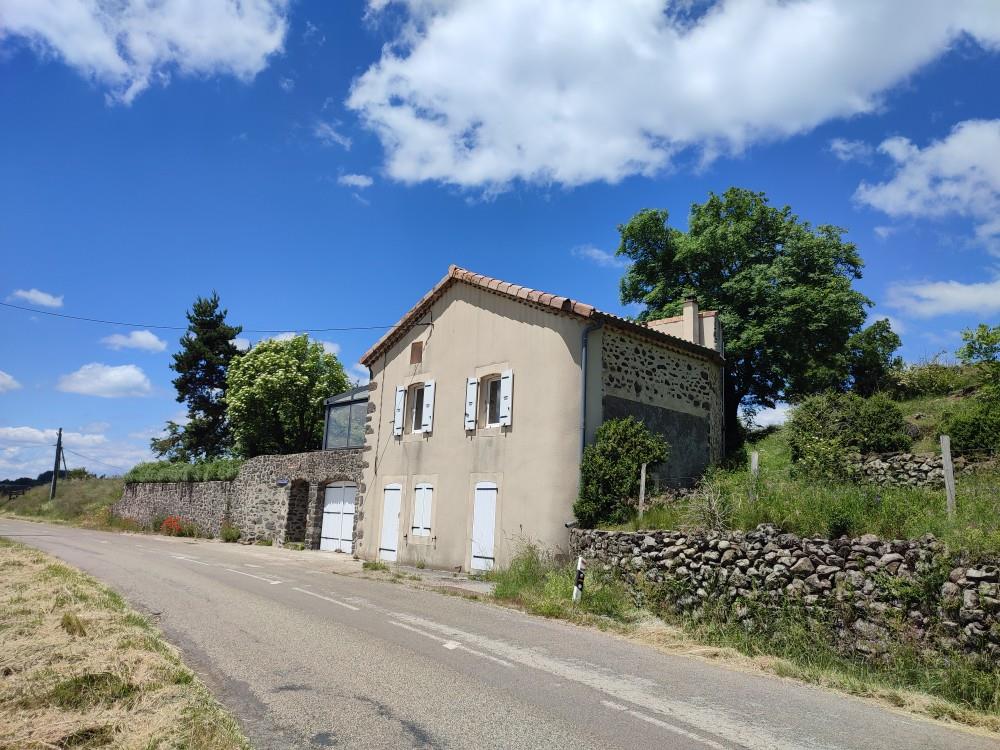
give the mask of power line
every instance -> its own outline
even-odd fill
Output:
[[[95,458],[90,457],[64,447],[63,447],[62,451],[70,453],[78,457],[88,461],[92,461],[120,471],[128,471],[123,467],[117,466]]]
[[[35,309],[4,302],[0,302],[0,306],[58,318],[94,323],[127,327],[182,331],[187,330],[189,326],[179,326],[115,321],[86,317]],[[336,327],[318,328],[294,328],[294,330],[306,333],[341,332],[346,331],[380,330],[393,328],[396,324],[382,325]],[[277,334],[289,332],[293,327],[274,329],[242,329],[243,333]],[[419,323],[415,325],[432,325],[429,323]]]

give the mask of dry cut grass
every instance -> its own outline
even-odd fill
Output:
[[[227,714],[147,619],[128,608],[120,596],[88,576],[38,551],[0,538],[0,750],[26,750],[60,748],[105,748],[226,750],[250,747],[233,718]]]

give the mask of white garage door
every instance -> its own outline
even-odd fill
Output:
[[[357,487],[354,483],[339,482],[328,485],[325,490],[324,509],[320,546],[320,550],[336,551],[351,553],[353,549],[353,528]]]

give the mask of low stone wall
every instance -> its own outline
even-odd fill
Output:
[[[116,516],[131,519],[143,525],[149,525],[157,518],[174,515],[195,523],[202,531],[218,537],[222,524],[227,517],[230,494],[234,483],[227,481],[209,481],[205,482],[131,483],[125,485],[122,498],[111,509]]]
[[[1000,657],[1000,571],[996,560],[969,561],[952,556],[930,534],[918,540],[883,540],[869,534],[856,539],[801,538],[764,524],[751,532],[709,532],[687,533],[679,531],[615,532],[573,529],[570,546],[598,568],[615,572],[640,599],[656,592],[667,595],[666,604],[678,612],[694,612],[711,602],[730,603],[735,618],[748,619],[753,606],[778,609],[790,601],[800,602],[806,611],[830,621],[841,649],[874,658],[901,641],[942,651],[957,650]]]
[[[943,460],[940,454],[888,453],[863,456],[857,455],[851,458],[851,467],[863,481],[875,484],[899,486],[942,486],[944,481]],[[965,458],[959,457],[954,459],[953,465],[956,472],[966,468]]]
[[[300,543],[309,548],[319,548],[326,485],[340,481],[357,484],[359,500],[365,490],[360,478],[364,467],[363,448],[285,455],[258,456],[245,462],[235,480],[228,482],[129,483],[125,485],[122,499],[112,507],[113,514],[146,525],[159,516],[175,515],[195,523],[206,532],[218,537],[223,522],[228,521],[241,531],[241,541],[250,543],[265,539],[277,544]],[[355,516],[355,534],[357,530],[358,512]]]

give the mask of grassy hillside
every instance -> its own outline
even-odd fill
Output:
[[[957,517],[947,518],[944,489],[909,487],[888,487],[813,479],[796,474],[792,465],[789,446],[781,429],[752,442],[748,449],[760,452],[760,476],[755,487],[748,469],[718,470],[707,476],[701,498],[668,502],[633,520],[626,528],[676,528],[680,526],[721,526],[748,530],[761,523],[773,523],[785,530],[805,536],[834,536],[873,533],[886,538],[914,538],[930,532],[956,548],[1000,555],[1000,469],[995,464],[957,475]],[[920,398],[900,403],[908,422],[919,427],[920,433],[911,450],[930,452],[936,448],[937,425],[943,414],[954,408],[961,395]]]
[[[123,480],[114,478],[108,479],[91,478],[59,481],[56,499],[49,501],[49,485],[34,487],[22,496],[10,500],[0,499],[0,511],[48,520],[64,521],[92,526],[108,526],[110,506],[122,497]]]

